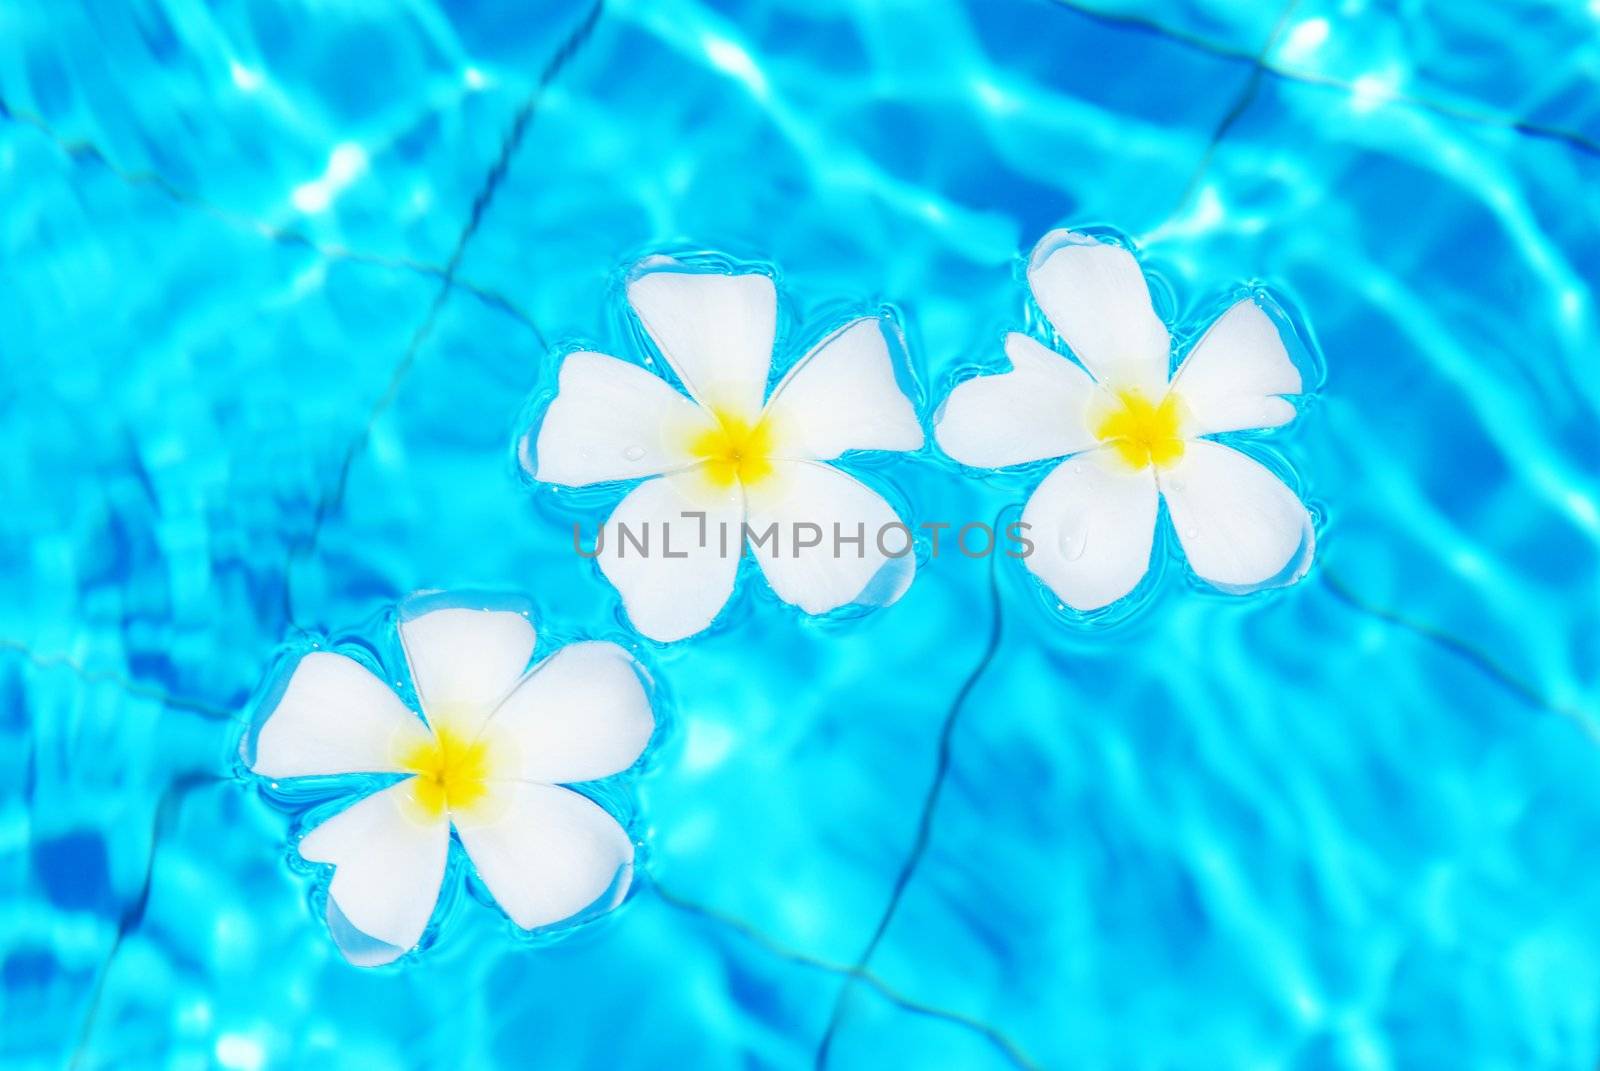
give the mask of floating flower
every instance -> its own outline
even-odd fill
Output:
[[[855,319],[817,343],[768,393],[775,335],[776,295],[772,278],[760,273],[722,274],[659,256],[640,263],[627,284],[627,301],[688,395],[638,365],[596,352],[572,352],[560,368],[558,390],[523,461],[539,481],[574,487],[645,478],[621,500],[596,542],[601,571],[619,592],[636,629],[661,642],[679,639],[706,629],[732,594],[738,562],[747,543],[777,597],[814,615],[859,601],[885,605],[902,595],[914,569],[908,541],[881,538],[892,527],[907,531],[885,498],[828,462],[851,450],[910,451],[922,446],[923,434],[910,401],[897,384],[889,347],[890,325],[878,318]]]
[[[989,468],[1067,457],[1036,488],[1021,515],[1036,545],[1025,563],[1065,603],[1081,612],[1101,608],[1128,594],[1148,571],[1160,499],[1164,501],[1193,572],[1220,589],[1236,593],[1299,579],[1309,566],[1315,540],[1308,512],[1292,491],[1259,461],[1210,437],[1223,433],[1280,426],[1297,412],[1285,396],[1300,393],[1303,382],[1272,319],[1254,299],[1240,300],[1212,325],[1169,379],[1171,339],[1154,310],[1141,270],[1128,249],[1069,231],[1055,231],[1039,242],[1029,261],[1028,280],[1039,306],[1082,366],[1021,333],[1007,335],[1010,372],[977,377],[956,386],[935,421],[935,436],[945,453],[966,465]]]
[[[591,909],[620,903],[631,879],[634,844],[615,819],[591,799],[562,785],[596,780],[629,768],[642,753],[655,724],[638,668],[624,649],[608,642],[574,642],[529,669],[536,629],[525,615],[507,610],[429,609],[425,600],[415,614],[402,606],[398,633],[422,714],[420,718],[369,668],[347,655],[319,649],[303,656],[241,750],[254,773],[274,780],[359,773],[403,775],[312,829],[298,844],[303,859],[334,865],[326,909],[330,929],[345,956],[362,967],[389,962],[416,946],[434,910],[445,871],[452,828],[487,889],[518,927],[547,927]]]

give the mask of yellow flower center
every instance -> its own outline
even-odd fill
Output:
[[[773,471],[770,455],[774,445],[772,430],[767,420],[758,420],[753,424],[724,410],[712,409],[715,424],[693,437],[689,445],[690,454],[705,463],[705,472],[709,482],[719,489],[727,489],[738,483],[747,485],[763,478]]]
[[[490,765],[488,742],[482,738],[469,738],[444,725],[437,727],[427,742],[418,744],[400,758],[400,768],[416,775],[409,781],[411,801],[423,816],[432,819],[472,806],[487,794]]]
[[[1179,434],[1179,400],[1170,392],[1157,404],[1151,404],[1139,391],[1116,392],[1114,401],[1094,428],[1094,434],[1103,442],[1107,443],[1122,460],[1133,469],[1140,470],[1149,466],[1164,467],[1176,463],[1184,454],[1184,443]]]

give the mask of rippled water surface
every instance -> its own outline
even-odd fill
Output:
[[[1600,9],[1579,0],[1186,1],[606,0],[605,7],[512,1],[0,3],[0,938],[0,1059],[7,1067],[1250,1068],[1593,1068],[1600,1055],[1600,325]],[[416,588],[521,591],[561,635],[619,633],[617,597],[571,549],[566,519],[516,479],[511,440],[527,400],[552,383],[549,351],[576,339],[625,348],[616,272],[640,252],[701,247],[780,268],[790,345],[841,303],[893,306],[906,325],[926,417],[960,371],[997,363],[1001,333],[1024,322],[1018,256],[1058,223],[1112,226],[1133,237],[1172,296],[1164,311],[1184,336],[1245,282],[1285,295],[1321,351],[1326,376],[1296,423],[1269,442],[1319,516],[1319,559],[1298,587],[1237,599],[1202,591],[1171,552],[1146,604],[1111,626],[1065,620],[1020,568],[940,555],[896,606],[856,621],[809,623],[746,583],[724,627],[645,657],[670,687],[674,726],[637,787],[642,879],[617,914],[549,946],[530,945],[466,886],[447,898],[426,950],[393,968],[362,973],[339,958],[288,845],[297,819],[233,772],[240,715],[283,643],[357,631]],[[873,466],[916,519],[986,519],[1021,501],[1039,473],[971,480],[930,451]]]

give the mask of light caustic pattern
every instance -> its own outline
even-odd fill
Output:
[[[1588,865],[1600,803],[1593,729],[1600,626],[1597,328],[1600,23],[1587,5],[1299,3],[1290,9],[1236,2],[921,4],[611,0],[597,16],[576,5],[186,4],[10,6],[0,17],[0,407],[8,433],[0,524],[0,742],[8,763],[3,1059],[24,1066],[496,1066],[830,1066],[1091,1067],[1214,1066],[1593,1068],[1600,1031],[1600,876]],[[1293,424],[1242,445],[1293,474],[1319,522],[1318,562],[1297,587],[1235,599],[1189,583],[1168,531],[1131,610],[1088,621],[1057,609],[1017,563],[940,556],[897,604],[855,621],[815,625],[744,584],[724,626],[673,647],[660,666],[676,720],[638,788],[641,878],[622,909],[574,939],[534,949],[451,876],[430,949],[402,967],[359,974],[337,959],[292,839],[327,797],[286,805],[225,765],[251,690],[286,638],[354,626],[417,588],[523,590],[570,636],[621,636],[615,596],[569,547],[573,510],[519,486],[508,457],[527,400],[555,388],[547,347],[575,339],[612,353],[641,353],[607,280],[642,251],[712,248],[777,265],[794,300],[893,304],[905,324],[925,421],[956,380],[1001,367],[1002,333],[1026,322],[1017,257],[1061,225],[1114,225],[1137,243],[1181,352],[1248,282],[1282,295],[1326,360]],[[869,473],[923,520],[993,520],[1040,475],[975,479],[929,454],[882,458]],[[839,309],[788,304],[779,339],[792,357]],[[1118,440],[1161,459],[1160,414],[1130,406]],[[1005,628],[990,651],[991,563]],[[702,444],[733,467],[758,453]]]

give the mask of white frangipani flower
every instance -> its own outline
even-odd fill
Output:
[[[1180,543],[1195,574],[1223,591],[1240,592],[1299,579],[1309,567],[1315,541],[1309,514],[1292,490],[1262,464],[1210,436],[1286,424],[1297,410],[1284,396],[1300,393],[1303,382],[1272,319],[1251,298],[1237,302],[1212,325],[1172,375],[1168,329],[1155,313],[1141,269],[1129,250],[1076,232],[1052,231],[1031,254],[1027,278],[1039,306],[1081,365],[1018,332],[1006,337],[1010,372],[973,378],[955,387],[935,420],[935,437],[946,454],[968,466],[990,468],[1067,457],[1036,488],[1021,515],[1036,546],[1026,565],[1068,605],[1083,612],[1103,607],[1130,593],[1148,570],[1160,500],[1164,499]]]
[[[569,486],[646,478],[623,498],[607,522],[598,556],[603,575],[616,587],[637,630],[661,642],[681,639],[705,629],[729,600],[748,529],[753,555],[777,596],[813,615],[859,601],[885,605],[902,595],[915,567],[899,540],[878,537],[901,520],[882,496],[828,462],[852,450],[910,451],[921,447],[924,435],[911,404],[897,384],[885,320],[858,318],[823,339],[768,393],[775,337],[776,291],[769,275],[709,273],[660,256],[641,263],[627,283],[628,303],[688,394],[639,366],[594,351],[571,353],[560,368],[558,390],[539,427],[523,444],[523,462],[539,481]],[[651,532],[654,547],[643,553],[620,537],[622,529]],[[756,542],[771,529],[775,540]]]
[[[631,879],[634,845],[618,822],[594,801],[562,785],[595,780],[626,770],[639,758],[654,729],[654,715],[638,668],[626,651],[611,642],[570,643],[530,669],[536,631],[527,617],[514,611],[442,608],[408,616],[403,607],[398,631],[422,718],[365,665],[343,654],[318,649],[299,659],[275,703],[243,744],[244,758],[255,773],[273,780],[358,773],[401,774],[406,777],[361,799],[312,830],[298,845],[303,858],[335,866],[328,891],[327,920],[342,953],[360,967],[388,963],[416,946],[434,910],[445,869],[452,827],[489,892],[520,928],[537,929],[622,901]]]

